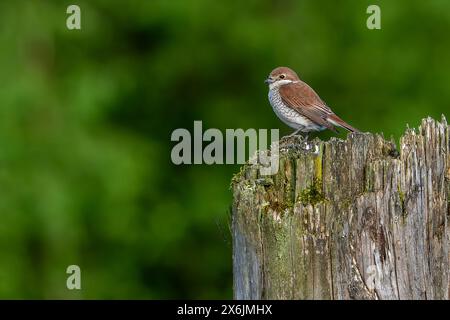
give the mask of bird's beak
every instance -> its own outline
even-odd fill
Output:
[[[266,84],[270,84],[274,82],[270,77],[268,78],[263,82]]]

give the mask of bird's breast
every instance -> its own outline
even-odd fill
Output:
[[[307,118],[303,116],[296,111],[292,108],[286,105],[282,99],[278,89],[269,90],[269,95],[268,95],[270,103],[276,115],[286,124],[291,127],[295,129],[301,129],[301,131],[306,131],[320,130],[315,123],[314,123]]]

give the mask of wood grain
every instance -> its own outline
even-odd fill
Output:
[[[258,176],[258,165],[247,165],[233,180],[233,210],[232,217],[234,297],[238,299],[449,299],[450,228],[449,224],[450,162],[449,128],[444,117],[438,122],[430,118],[424,119],[418,130],[408,129],[400,140],[399,147],[377,134],[350,134],[345,141],[333,138],[326,143],[317,139],[306,143],[301,137],[283,138],[280,142],[280,171],[274,176],[264,177]]]

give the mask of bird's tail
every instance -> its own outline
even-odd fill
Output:
[[[353,127],[334,114],[328,116],[327,120],[334,125],[344,128],[351,132],[360,132],[359,130]]]

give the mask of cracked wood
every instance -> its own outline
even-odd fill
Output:
[[[450,162],[449,128],[444,117],[438,122],[430,118],[424,119],[418,130],[410,129],[401,137],[399,147],[377,134],[350,134],[345,141],[334,138],[327,142],[317,140],[306,142],[300,137],[283,138],[280,142],[280,170],[276,175],[262,178],[258,176],[258,165],[247,165],[233,180],[233,207],[232,218],[234,297],[240,299],[449,299],[449,258],[450,228],[449,224]]]

